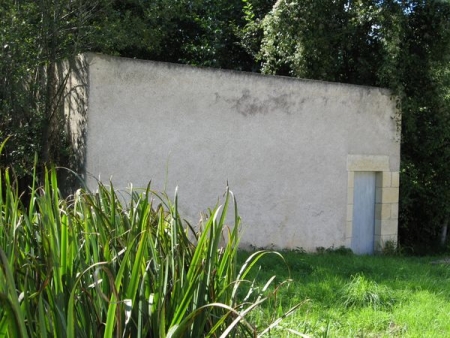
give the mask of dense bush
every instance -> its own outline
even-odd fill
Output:
[[[255,252],[238,271],[237,256],[239,237],[239,218],[232,193],[227,189],[223,208],[217,205],[195,230],[182,220],[178,212],[177,196],[172,203],[165,194],[157,194],[148,187],[142,191],[131,191],[125,199],[112,188],[99,184],[96,194],[81,189],[68,199],[62,199],[58,190],[55,170],[48,171],[42,186],[37,186],[35,179],[29,191],[29,205],[22,205],[19,192],[8,169],[0,172],[0,317],[0,336],[13,337],[180,337],[227,336],[252,337],[264,332],[247,321],[245,316],[271,296],[266,287],[263,292],[253,288],[254,284],[245,280],[247,274],[265,251]],[[235,219],[232,227],[226,226],[225,219],[229,205],[234,202]],[[268,331],[272,327],[265,322]]]

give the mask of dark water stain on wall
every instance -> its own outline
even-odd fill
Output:
[[[295,103],[292,99],[290,94],[285,94],[274,96],[269,96],[265,99],[261,99],[253,95],[249,89],[244,89],[239,97],[226,97],[217,92],[215,94],[215,103],[222,101],[232,105],[232,109],[244,116],[252,116],[260,114],[265,115],[275,111],[280,111],[290,115],[294,110]]]

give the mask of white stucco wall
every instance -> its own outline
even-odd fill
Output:
[[[86,169],[88,186],[94,188],[98,178],[107,183],[111,177],[116,188],[125,188],[131,183],[136,187],[145,187],[151,179],[154,190],[165,190],[171,196],[178,185],[179,202],[185,217],[195,224],[201,212],[214,205],[222,195],[228,182],[237,199],[243,226],[242,246],[314,249],[319,246],[326,247],[348,245],[348,204],[349,179],[348,156],[383,156],[387,161],[387,171],[398,172],[400,159],[397,127],[394,119],[395,103],[389,91],[382,89],[228,71],[86,54],[88,66],[88,107]]]

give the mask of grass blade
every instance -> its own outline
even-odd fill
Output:
[[[8,324],[12,329],[16,335],[12,335],[23,338],[28,338],[24,317],[19,305],[18,296],[16,292],[16,288],[12,272],[10,268],[8,260],[3,250],[0,247],[0,261],[3,273],[5,278],[1,280],[6,281],[6,293],[4,292],[0,293],[0,299],[6,310],[9,314]]]

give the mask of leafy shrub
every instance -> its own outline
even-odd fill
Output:
[[[245,316],[271,296],[267,287],[275,278],[269,280],[264,289],[252,289],[253,283],[245,279],[250,270],[267,251],[259,251],[252,254],[238,271],[237,257],[239,222],[236,203],[231,192],[227,189],[223,207],[217,205],[201,224],[197,232],[188,224],[183,222],[178,212],[177,197],[172,202],[166,195],[154,192],[148,187],[143,192],[132,191],[126,204],[113,187],[99,184],[96,194],[81,189],[68,199],[61,199],[54,170],[47,171],[43,187],[38,187],[35,179],[30,190],[30,203],[25,206],[21,204],[19,192],[6,169],[0,176],[0,336],[13,337],[179,337],[228,336],[251,337],[267,332],[279,322],[279,318],[258,332],[254,325],[248,322]],[[234,227],[229,227],[224,223],[230,202],[235,206]],[[244,301],[239,297],[241,286],[245,286],[247,295]],[[225,238],[225,245],[219,245]]]

